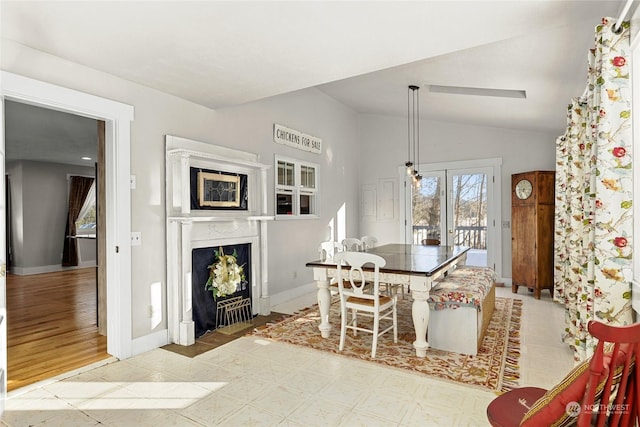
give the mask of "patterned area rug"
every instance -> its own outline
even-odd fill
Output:
[[[415,336],[411,316],[411,303],[410,299],[398,301],[398,343],[394,345],[392,332],[384,334],[378,341],[376,358],[371,360],[371,334],[361,333],[355,338],[348,332],[343,352],[338,351],[340,330],[339,301],[335,296],[331,305],[330,321],[332,329],[329,339],[323,339],[318,329],[320,321],[318,307],[315,305],[279,322],[266,325],[253,331],[252,335],[338,354],[439,378],[499,392],[507,391],[518,386],[519,381],[520,329],[520,322],[522,310],[522,300],[496,297],[495,309],[480,349],[476,357],[434,349],[428,349],[426,358],[417,358],[412,344]]]

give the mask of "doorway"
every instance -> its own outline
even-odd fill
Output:
[[[5,162],[7,189],[7,249],[8,273],[6,277],[7,295],[7,379],[9,391],[108,357],[106,350],[106,320],[106,283],[104,275],[104,240],[106,225],[104,215],[100,215],[105,202],[103,189],[104,155],[104,122],[89,118],[9,100],[4,100]],[[86,180],[92,186],[84,199],[78,201],[77,220],[71,223],[69,217],[69,196],[74,178]]]
[[[103,98],[0,70],[0,79],[3,83],[0,87],[0,105],[4,104],[3,100],[22,102],[105,121],[105,209],[106,221],[111,225],[106,229],[105,243],[106,251],[105,260],[106,271],[107,329],[107,350],[109,354],[120,359],[125,359],[132,356],[131,263],[130,235],[131,231],[130,170],[130,126],[133,119],[133,107]],[[0,318],[0,354],[6,355],[6,323]],[[0,317],[6,311],[4,276],[0,274]],[[0,398],[3,402],[6,389],[6,375],[1,375]],[[6,358],[0,357],[0,373],[6,372]],[[4,132],[0,132],[0,154],[4,154]],[[0,211],[0,228],[4,229],[4,205]],[[5,234],[0,233],[0,248],[5,246]],[[0,263],[4,264],[4,250],[0,250]],[[4,157],[0,170],[4,176]],[[1,264],[0,273],[4,272]]]
[[[419,173],[423,176],[419,183],[413,182],[411,177],[405,177],[404,206],[405,218],[403,230],[405,241],[414,244],[423,244],[451,246],[458,245],[470,247],[467,259],[468,265],[489,266],[497,270],[501,264],[497,261],[501,258],[499,228],[495,224],[500,224],[499,215],[500,197],[495,184],[499,171],[501,162],[494,159],[485,160],[419,165]]]

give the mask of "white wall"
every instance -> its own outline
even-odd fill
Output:
[[[142,233],[142,244],[131,249],[132,273],[132,338],[138,338],[166,329],[166,310],[161,322],[152,324],[149,313],[153,285],[160,282],[163,292],[163,307],[166,299],[166,263],[164,185],[164,136],[168,134],[259,153],[262,162],[273,164],[273,154],[277,153],[320,164],[320,187],[323,192],[320,219],[279,221],[269,224],[269,268],[271,292],[274,301],[293,295],[304,285],[312,281],[311,273],[303,264],[317,257],[317,247],[320,241],[329,237],[328,225],[342,205],[346,206],[346,230],[358,235],[357,182],[358,178],[357,119],[353,112],[314,89],[297,92],[217,112],[178,98],[2,39],[1,64],[3,70],[121,102],[134,106],[134,120],[131,125],[131,173],[136,175],[137,187],[131,193],[131,228]],[[323,138],[324,150],[320,156],[285,147],[272,142],[272,127],[274,122]],[[273,189],[269,188],[269,213],[273,215]],[[268,177],[273,183],[273,170]]]
[[[349,235],[358,236],[358,201],[359,157],[357,123],[357,114],[315,89],[309,89],[266,99],[238,107],[218,110],[215,122],[215,143],[260,154],[260,162],[273,165],[275,154],[319,164],[319,219],[284,219],[271,222],[268,229],[269,255],[269,288],[273,304],[294,296],[302,290],[295,288],[313,281],[312,271],[304,264],[319,257],[318,246],[321,241],[337,237],[336,233],[331,234],[330,223],[336,224],[335,229],[344,226]],[[274,143],[272,135],[274,122],[322,138],[322,154],[316,154]],[[274,212],[274,168],[268,171],[268,211],[272,216]],[[344,218],[338,213],[344,207]]]
[[[71,174],[93,176],[95,168],[52,163],[28,161],[8,163],[7,172],[10,178],[10,189],[12,204],[12,213],[11,217],[13,248],[13,260],[12,271],[17,274],[32,274],[62,270],[61,264],[67,214],[68,190],[67,176]],[[89,252],[85,252],[84,261],[89,261]],[[95,249],[92,256],[95,263]]]
[[[166,329],[166,311],[160,324],[152,324],[149,315],[152,283],[161,283],[164,301],[166,281],[164,185],[164,135],[169,134],[182,136],[192,139],[206,141],[212,139],[212,125],[216,112],[187,101],[44,53],[2,39],[1,64],[3,70],[128,104],[134,106],[134,120],[131,125],[131,173],[137,177],[137,188],[131,191],[131,230],[142,232],[142,245],[131,247],[131,272],[132,338],[139,338],[156,331]]]
[[[511,174],[532,170],[555,170],[555,142],[557,135],[496,128],[463,125],[455,123],[437,122],[422,120],[420,124],[420,163],[435,163],[490,158],[502,158],[502,219],[511,221]],[[407,118],[360,115],[359,120],[360,138],[362,146],[361,155],[361,185],[377,185],[379,178],[398,178],[398,168],[403,165],[407,159]],[[396,221],[378,221],[372,218],[362,222],[360,233],[377,236],[382,242],[403,241],[400,231],[400,220],[396,215]],[[503,229],[502,246],[503,277],[511,277],[511,234],[510,229]],[[557,114],[566,114],[563,110]]]

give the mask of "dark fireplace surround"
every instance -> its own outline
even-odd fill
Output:
[[[251,243],[192,249],[192,296],[193,318],[195,325],[195,339],[222,326],[226,326],[223,319],[218,319],[218,312],[217,307],[218,303],[233,297],[251,298],[251,264]],[[225,255],[231,255],[236,251],[238,265],[243,267],[245,281],[239,284],[235,293],[222,297],[214,298],[212,291],[204,289],[210,272],[208,266],[216,262],[215,254],[221,247]]]

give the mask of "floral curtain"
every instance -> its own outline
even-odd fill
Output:
[[[557,139],[556,162],[555,287],[554,300],[564,304],[566,309],[566,326],[563,338],[575,351],[575,360],[583,360],[591,355],[596,343],[586,330],[589,320],[621,325],[633,323],[631,306],[632,250],[632,170],[631,91],[629,77],[629,22],[623,22],[616,33],[613,28],[616,19],[606,18],[596,28],[594,49],[589,51],[588,85],[584,97],[574,99],[568,109],[566,133]]]

